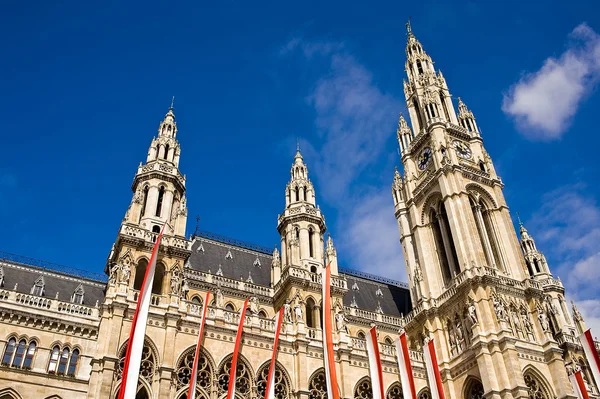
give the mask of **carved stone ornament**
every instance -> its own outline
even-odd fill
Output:
[[[250,303],[250,310],[252,314],[258,314],[259,310],[259,302],[257,297],[253,296],[254,297],[251,297],[249,301]]]
[[[349,333],[348,328],[346,324],[346,320],[343,311],[340,311],[335,314],[335,316],[336,330],[339,332],[343,332],[347,334]]]
[[[471,300],[467,303],[467,315],[471,323],[471,325],[474,325],[478,323],[478,318],[476,310],[475,303],[473,299],[469,299]]]
[[[181,294],[182,298],[187,299],[190,287],[189,289],[189,287],[187,277],[186,279],[184,275],[182,282],[181,289]]]
[[[301,304],[297,304],[294,308],[294,312],[297,324],[298,323],[303,322],[303,312]]]
[[[224,306],[224,296],[222,291],[219,286],[216,290],[215,293],[215,301],[216,307],[222,309]]]
[[[506,307],[502,298],[497,295],[493,295],[493,304],[494,310],[499,321],[507,321],[508,317],[507,310],[506,312]]]
[[[284,305],[284,320],[282,320],[286,323],[292,323],[292,312],[290,302],[288,299]]]
[[[172,295],[179,295],[181,286],[180,276],[179,275],[179,271],[177,268],[173,268],[171,272],[170,284],[171,292]]]

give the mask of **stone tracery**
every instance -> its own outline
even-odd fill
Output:
[[[250,398],[253,385],[253,379],[250,366],[244,358],[240,356],[237,363],[236,378],[235,386],[237,395],[246,398]],[[219,396],[226,393],[228,388],[232,359],[232,355],[229,355],[226,359],[221,362],[218,373],[218,388]]]

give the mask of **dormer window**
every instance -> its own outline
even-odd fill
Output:
[[[44,294],[44,290],[45,284],[43,276],[40,276],[35,282],[32,288],[30,293],[33,295],[39,296],[43,296]]]
[[[84,299],[84,295],[85,293],[82,285],[80,284],[75,290],[71,298],[71,302],[74,303],[79,304],[83,304]]]
[[[0,287],[4,287],[4,271],[3,266],[0,265]]]

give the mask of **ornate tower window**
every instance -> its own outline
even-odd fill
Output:
[[[197,373],[196,398],[203,399],[210,399],[210,393],[213,382],[213,367],[203,348],[198,359]],[[188,388],[191,377],[195,353],[194,348],[186,351],[179,361],[175,373],[173,373],[173,381],[178,391],[184,387]],[[187,392],[178,398],[181,399],[187,399]]]
[[[484,397],[484,390],[481,381],[473,379],[471,379],[471,380],[467,382],[467,386],[465,390],[465,399],[483,399]]]
[[[141,212],[141,216],[140,218],[144,216],[147,203],[149,188],[148,186],[145,186],[143,190],[143,198]]]
[[[33,295],[39,296],[43,296],[44,294],[45,282],[43,276],[39,276],[36,280],[32,288],[30,293]]]
[[[158,199],[156,209],[155,216],[160,217],[161,215],[163,201],[165,190],[164,186],[161,186],[159,190]]]
[[[534,376],[532,372],[526,372],[524,375],[524,379],[529,391],[529,399],[551,399],[553,396],[549,394],[548,390],[545,386],[541,384],[540,380]]]
[[[276,362],[274,377],[274,397],[277,399],[289,399],[290,387],[289,378],[282,367]],[[263,365],[258,371],[256,384],[259,398],[264,398],[265,396],[269,370],[270,362]]]
[[[314,373],[309,382],[309,399],[327,399],[326,377],[323,369],[322,369],[315,373]]]
[[[365,377],[358,382],[355,387],[354,392],[354,399],[373,399],[373,391],[371,382],[369,377]]]
[[[314,231],[312,227],[310,227],[309,230],[308,236],[309,252],[309,256],[312,258],[314,258]]]
[[[253,378],[251,374],[250,367],[246,360],[241,355],[238,359],[236,374],[236,383],[235,381],[236,394],[244,398],[250,398],[252,388]],[[220,364],[218,376],[218,391],[219,396],[227,393],[228,389],[231,366],[232,359],[232,355],[230,355]]]

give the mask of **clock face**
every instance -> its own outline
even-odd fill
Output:
[[[430,147],[425,147],[421,152],[418,158],[418,167],[420,170],[424,170],[427,166],[430,160],[432,155],[432,151]]]
[[[472,153],[470,147],[466,144],[460,141],[456,140],[453,143],[456,150],[458,156],[464,159],[469,159],[472,157]]]

